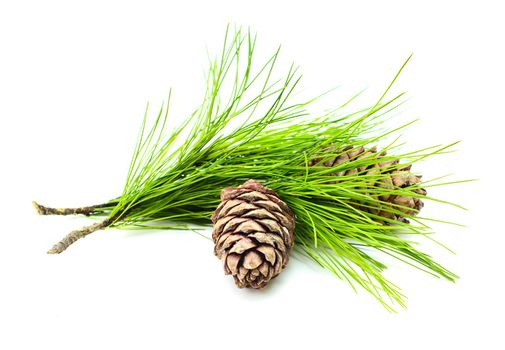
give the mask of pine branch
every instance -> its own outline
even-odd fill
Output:
[[[83,227],[80,229],[72,231],[66,236],[51,248],[47,253],[50,254],[59,254],[66,250],[67,248],[78,240],[94,232],[105,228],[109,226],[114,220],[114,218],[108,218],[100,222],[87,226]]]
[[[88,216],[100,213],[105,209],[111,207],[111,203],[107,203],[90,206],[81,207],[73,208],[57,208],[47,207],[40,204],[34,201],[32,203],[35,209],[39,215],[79,215],[79,214],[83,215]]]
[[[257,38],[238,29],[234,34],[227,32],[221,54],[210,62],[206,89],[201,106],[179,126],[168,132],[170,96],[167,104],[161,107],[152,126],[148,127],[147,108],[121,196],[103,205],[71,209],[53,209],[37,206],[42,213],[60,213],[99,216],[107,215],[105,221],[73,232],[53,248],[55,252],[61,252],[70,244],[92,232],[106,227],[129,228],[147,228],[152,227],[177,228],[211,224],[210,217],[219,202],[219,193],[222,188],[233,187],[249,179],[255,179],[276,192],[291,208],[296,216],[295,249],[353,286],[358,285],[368,291],[390,310],[392,302],[404,307],[404,297],[399,288],[383,276],[384,264],[366,252],[365,247],[376,250],[436,276],[452,281],[458,277],[410,244],[409,235],[425,235],[431,231],[426,222],[434,219],[416,217],[417,211],[401,202],[387,202],[384,198],[432,199],[425,196],[418,185],[404,186],[377,186],[391,180],[394,173],[405,177],[414,176],[406,167],[426,158],[447,152],[447,145],[403,153],[397,152],[397,142],[389,140],[410,123],[390,130],[378,131],[384,119],[402,103],[403,93],[388,99],[387,94],[408,60],[404,64],[378,101],[369,107],[347,112],[357,96],[351,98],[340,106],[316,117],[306,110],[317,98],[299,102],[292,96],[301,79],[294,65],[280,78],[276,80],[279,49],[259,67],[252,63]],[[385,141],[388,155],[383,152],[338,163],[334,160],[348,152],[369,149]],[[430,186],[439,185],[435,180]]]

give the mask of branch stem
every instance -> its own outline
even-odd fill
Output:
[[[112,217],[88,226],[85,226],[77,230],[71,232],[51,248],[47,253],[50,254],[59,254],[66,250],[67,248],[78,240],[96,231],[106,228],[114,222],[114,218]]]
[[[35,209],[39,215],[75,215],[80,214],[88,216],[96,212],[97,209],[106,207],[109,205],[104,204],[74,208],[55,208],[47,207],[37,203],[37,202],[33,201],[32,203]]]

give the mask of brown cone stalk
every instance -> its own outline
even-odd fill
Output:
[[[287,264],[289,252],[293,244],[294,236],[294,215],[285,203],[278,197],[276,193],[254,180],[249,180],[237,188],[225,188],[221,193],[221,203],[212,215],[213,229],[212,237],[215,244],[214,253],[223,261],[225,273],[233,276],[237,286],[241,288],[247,287],[257,289],[265,287],[270,280],[278,275]]]
[[[411,165],[407,165],[401,168],[395,167],[399,162],[398,158],[395,160],[385,159],[386,152],[378,153],[376,147],[367,150],[363,147],[348,146],[340,151],[336,152],[334,147],[328,147],[327,150],[339,154],[339,156],[328,159],[323,162],[321,158],[314,158],[309,162],[309,166],[319,166],[334,167],[362,159],[366,157],[374,157],[377,161],[373,164],[368,166],[356,167],[349,166],[344,170],[329,175],[338,176],[361,174],[380,173],[390,175],[381,179],[381,181],[372,185],[387,189],[403,188],[408,189],[412,192],[413,196],[388,194],[377,198],[381,203],[382,210],[379,208],[374,208],[360,207],[361,209],[384,218],[407,222],[409,221],[397,212],[396,214],[384,209],[389,208],[393,208],[402,213],[409,215],[415,215],[422,209],[423,203],[418,196],[425,196],[427,193],[425,189],[417,187],[421,181],[421,176],[410,173]]]

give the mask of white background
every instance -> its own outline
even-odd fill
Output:
[[[327,1],[211,1],[198,2],[12,1],[0,1],[0,250],[0,349],[118,349],[255,348],[423,349],[460,348],[503,349],[504,288],[503,283],[503,140],[505,61],[503,11],[495,1],[422,1],[416,5],[402,1]],[[371,97],[388,83],[405,58],[413,51],[414,57],[397,83],[395,92],[408,90],[411,98],[396,122],[401,123],[420,116],[421,121],[404,134],[410,148],[462,140],[456,153],[424,162],[417,167],[427,178],[454,172],[452,179],[480,178],[478,182],[434,189],[429,193],[464,205],[468,212],[428,203],[424,214],[468,225],[465,229],[434,223],[438,239],[455,250],[456,256],[430,244],[423,245],[436,259],[462,276],[456,284],[435,279],[401,264],[393,264],[387,275],[401,286],[409,298],[407,309],[391,315],[363,290],[356,294],[343,282],[307,262],[293,258],[285,271],[264,291],[237,290],[212,253],[212,242],[193,233],[160,231],[140,232],[109,230],[93,234],[58,256],[45,255],[46,250],[67,232],[90,222],[84,218],[36,217],[30,200],[56,206],[77,206],[101,202],[120,193],[133,145],[147,100],[157,107],[173,86],[173,114],[182,118],[197,105],[201,96],[207,46],[212,53],[219,49],[227,22],[248,26],[259,34],[259,57],[265,57],[281,43],[283,60],[299,64],[304,74],[303,89],[311,94],[339,85],[329,108],[363,87],[370,87]]]

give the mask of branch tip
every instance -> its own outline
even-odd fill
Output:
[[[35,201],[32,201],[32,204],[38,215],[45,215],[45,213],[43,209],[42,209],[43,207]]]
[[[58,254],[61,252],[57,251],[54,247],[52,248],[46,252],[48,253],[46,254]]]

